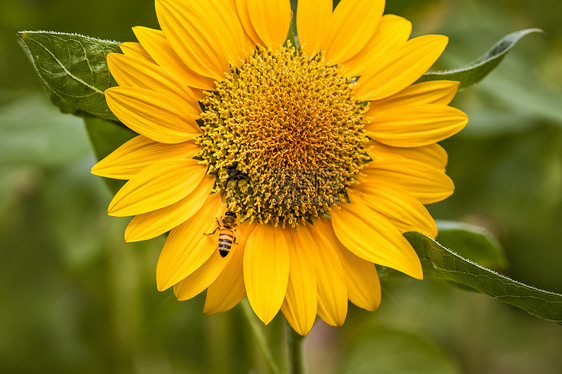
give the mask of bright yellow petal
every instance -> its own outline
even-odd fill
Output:
[[[244,257],[244,277],[248,299],[256,315],[266,324],[272,320],[279,310],[285,298],[288,282],[290,262],[289,252],[285,229],[264,224],[260,224],[253,231],[247,241]]]
[[[338,5],[330,18],[326,36],[322,44],[322,48],[327,53],[325,54],[327,61],[331,60],[336,63],[340,63],[353,57],[363,49],[372,37],[375,32],[384,10],[385,0],[342,0]]]
[[[412,39],[405,43],[404,47],[397,51],[389,54],[372,66],[362,75],[356,88],[355,92],[359,99],[368,101],[379,100],[392,95],[402,90],[412,84],[430,68],[442,53],[446,46],[448,38],[441,35],[426,35]]]
[[[135,35],[145,49],[160,66],[186,91],[192,87],[205,90],[215,90],[215,84],[213,79],[199,74],[185,64],[176,53],[162,31],[143,27],[134,27],[133,31]],[[199,101],[204,97],[203,95],[197,96],[194,98]],[[197,90],[193,93],[197,94]]]
[[[196,189],[186,197],[171,205],[157,210],[135,216],[130,222],[125,232],[125,241],[132,242],[147,240],[156,237],[178,226],[194,215],[206,202],[214,186],[215,178],[208,175],[206,175]]]
[[[226,39],[217,38],[216,32],[212,30],[219,18],[213,13],[203,14],[203,9],[196,5],[194,1],[179,2],[171,0],[156,0],[156,12],[159,24],[174,50],[187,66],[194,70],[198,74],[218,80],[222,80],[230,69],[227,56],[223,54],[228,49],[225,43]],[[205,7],[210,8],[210,4],[204,4]]]
[[[368,118],[370,122],[365,126],[368,136],[375,140],[388,145],[398,147],[417,147],[432,144],[452,136],[457,133],[465,127],[468,121],[467,115],[461,111],[452,107],[435,104],[429,104],[425,105],[407,106],[395,110],[373,113],[372,117]]]
[[[310,226],[310,232],[314,239],[313,244],[309,250],[316,268],[316,273],[318,288],[318,315],[327,323],[334,326],[341,326],[345,321],[347,315],[348,305],[348,295],[345,277],[340,258],[337,252],[339,251],[338,245],[335,241],[330,239],[332,229],[327,220],[313,222],[315,223]]]
[[[420,261],[415,251],[394,225],[382,216],[360,203],[344,203],[331,211],[331,217],[333,228],[339,240],[348,250],[364,260],[395,269],[415,278],[422,279],[423,275]],[[352,194],[352,191],[348,190],[348,194]]]
[[[229,8],[228,12],[232,22],[236,22],[238,26],[235,26],[241,30],[241,34],[243,37],[243,45],[242,52],[247,53],[252,52],[255,48],[256,44],[259,43],[259,38],[255,33],[255,29],[253,32],[256,38],[255,40],[246,29],[246,25],[245,22],[240,15],[237,4],[239,0],[219,0],[215,1],[215,5],[218,5],[220,9],[228,7]],[[246,10],[245,15],[247,19],[249,16]],[[236,62],[233,64],[238,65]],[[246,20],[249,22],[249,19]]]
[[[187,141],[196,137],[201,133],[194,118],[181,107],[180,103],[171,102],[168,96],[151,90],[133,87],[124,87],[116,86],[106,90],[105,94],[107,103],[112,112],[128,127],[132,130],[157,142],[174,144]]]
[[[218,234],[214,235],[204,235],[213,231],[217,227],[216,218],[220,216],[223,208],[218,194],[213,194],[198,212],[185,222],[171,231],[160,254],[156,270],[157,286],[160,291],[164,290],[186,278],[199,268],[217,251],[218,245]]]
[[[246,42],[246,35],[236,11],[235,4],[230,0],[210,0],[206,1],[190,0],[189,5],[197,7],[204,16],[204,21],[198,22],[194,22],[199,28],[205,31],[210,47],[215,48],[214,53],[226,60],[233,65],[238,65],[240,59],[244,57],[245,53],[249,51]]]
[[[406,159],[392,159],[377,159],[369,162],[362,171],[366,176],[359,178],[360,183],[371,184],[375,184],[379,182],[390,184],[402,189],[417,198],[422,204],[429,204],[443,200],[451,195],[454,190],[454,185],[451,179],[442,171],[420,162]]]
[[[345,276],[349,300],[357,306],[366,310],[373,311],[379,307],[381,300],[381,287],[376,268],[373,263],[368,262],[356,256],[352,253],[343,248],[338,251],[340,257]]]
[[[146,168],[130,180],[120,189],[111,202],[108,210],[110,215],[123,217],[150,212],[173,204],[189,195],[199,184],[205,175],[207,167],[199,164],[197,160],[181,159],[169,159]]]
[[[377,65],[381,59],[385,58],[385,56],[398,50],[404,46],[410,35],[412,27],[411,22],[401,17],[393,15],[384,15],[378,25],[377,29],[371,38],[362,50],[350,59],[341,63],[346,69],[344,73],[346,77],[350,77],[361,76],[373,66]]]
[[[256,44],[246,32],[236,9],[236,0],[214,0],[209,3],[214,7],[215,14],[222,19],[222,24],[223,28],[219,30],[218,39],[224,38],[225,34],[227,36],[227,40],[225,41],[231,48],[228,55],[229,60],[232,65],[238,66],[240,61],[244,58],[246,53],[251,52],[255,48]],[[198,1],[195,3],[203,5],[203,2]]]
[[[176,158],[182,158],[191,159],[202,148],[193,141],[175,144],[166,144],[155,142],[146,137],[139,135],[125,143],[92,167],[92,174],[109,178],[127,180],[131,178],[147,167],[159,162],[169,159]]]
[[[367,152],[372,159],[383,158],[403,158],[421,162],[444,172],[448,161],[448,155],[444,148],[437,144],[431,144],[426,146],[406,148],[402,147],[394,147],[388,146],[373,140],[370,140],[367,144]]]
[[[306,228],[298,228],[296,229],[287,229],[290,242],[289,248],[290,258],[290,271],[286,297],[281,309],[285,317],[294,330],[301,335],[307,335],[314,323],[316,318],[318,301],[317,286],[315,270],[314,257],[310,255],[311,247],[316,245],[312,237]]]
[[[392,184],[382,183],[379,181],[374,181],[370,184],[360,184],[354,187],[359,191],[353,195],[360,198],[351,202],[361,203],[389,219],[401,232],[412,231],[419,231],[433,238],[437,235],[437,228],[434,220],[421,202],[411,195]]]
[[[151,63],[155,63],[154,59],[149,55],[147,51],[143,48],[141,44],[136,42],[126,42],[119,45],[120,48],[124,55],[127,56],[143,59]]]
[[[289,0],[246,0],[247,4],[248,14],[254,29],[265,47],[270,46],[275,49],[283,44],[287,37],[291,23],[292,18],[292,14]]]
[[[221,256],[218,251],[215,251],[205,263],[185,279],[174,285],[174,293],[178,301],[181,301],[191,299],[199,294],[209,287],[217,278],[231,259],[230,255],[226,257]]]
[[[245,239],[251,232],[254,226],[246,223],[240,223],[240,237],[241,243],[227,256],[232,257],[216,280],[209,286],[207,291],[204,309],[204,314],[213,314],[223,312],[229,310],[239,303],[246,295],[243,272],[243,262],[245,247]]]
[[[235,1],[237,13],[239,17],[240,21],[244,28],[246,33],[252,41],[254,45],[260,44],[262,42],[255,30],[250,19],[247,0],[233,0]]]
[[[333,0],[298,0],[297,17],[296,21],[297,27],[297,31],[302,50],[312,57],[319,52],[321,48],[321,44],[324,38],[331,14],[332,14],[333,4]]]
[[[393,111],[399,111],[408,106],[414,106],[426,104],[433,104],[448,105],[452,100],[458,90],[459,82],[451,81],[430,81],[412,85],[397,93],[384,99],[376,101],[370,103],[369,109],[366,114],[367,117],[372,117],[382,112]]]
[[[202,111],[198,103],[195,99],[192,91],[186,92],[174,81],[169,76],[162,68],[155,64],[139,58],[113,53],[108,55],[107,62],[112,75],[120,86],[129,86],[142,88],[156,91],[169,97],[170,100],[177,102],[191,114],[195,118],[199,118]]]

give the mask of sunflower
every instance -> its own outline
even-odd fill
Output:
[[[267,325],[280,310],[296,332],[306,336],[318,315],[330,325],[343,325],[350,302],[371,312],[380,305],[381,291],[375,263],[422,280],[420,259],[402,233],[412,229],[436,237],[436,224],[424,206],[449,197],[455,187],[445,172],[447,153],[436,143],[460,131],[467,122],[466,114],[448,105],[458,89],[458,82],[437,81],[414,84],[437,60],[449,40],[443,35],[427,35],[410,39],[411,23],[402,17],[383,14],[384,0],[342,0],[334,10],[332,0],[298,0],[294,33],[291,28],[293,17],[289,0],[156,0],[156,12],[161,30],[133,27],[138,42],[122,43],[122,54],[109,54],[107,64],[118,85],[104,92],[110,109],[127,127],[139,134],[92,167],[93,174],[127,181],[109,204],[110,216],[133,216],[124,235],[128,242],[147,240],[170,231],[157,263],[157,286],[160,291],[173,286],[177,300],[187,300],[206,290],[204,314],[228,311],[246,297],[257,316]],[[234,242],[225,258],[216,250],[225,212],[235,213],[238,222],[225,235]]]

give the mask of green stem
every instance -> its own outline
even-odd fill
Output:
[[[243,300],[241,304],[244,314],[250,325],[252,331],[264,356],[266,362],[269,367],[270,371],[275,374],[281,374],[278,366],[273,358],[273,355],[271,349],[263,332],[262,327],[257,321],[253,312],[247,300]]]
[[[303,347],[304,337],[299,334],[293,330],[291,326],[287,322],[287,333],[289,348],[290,374],[305,374],[303,352]]]

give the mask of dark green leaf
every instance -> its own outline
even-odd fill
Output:
[[[89,137],[97,157],[100,160],[105,157],[131,138],[138,135],[126,127],[122,124],[94,117],[85,117],[84,120]],[[114,193],[120,189],[124,182],[119,180],[104,178],[105,181],[110,190]]]
[[[436,239],[439,243],[448,248],[454,248],[456,253],[481,265],[489,268],[498,269],[506,268],[507,260],[500,244],[494,236],[488,231],[482,228],[476,226],[458,222],[448,221],[437,221],[439,233]]]
[[[52,101],[65,113],[70,113],[81,116],[90,115],[105,119],[117,121],[117,119],[107,106],[104,94],[106,89],[117,84],[108,70],[106,59],[109,53],[120,53],[118,42],[92,38],[80,35],[51,32],[36,32],[27,31],[18,33],[22,45],[27,52],[39,76],[50,92]]]
[[[433,72],[429,72],[423,75],[417,82],[431,81],[436,80],[443,80],[460,81],[459,89],[464,89],[479,82],[483,79],[493,70],[494,70],[516,43],[524,36],[528,34],[537,32],[545,34],[541,29],[527,29],[509,34],[503,38],[497,43],[487,52],[482,56],[470,64],[464,67],[458,69]]]
[[[562,324],[562,295],[538,289],[513,280],[481,266],[456,254],[420,232],[408,232],[403,234],[413,246],[421,260],[425,277],[445,280],[459,284],[473,291],[489,295],[503,302],[517,307],[526,311],[534,316]]]

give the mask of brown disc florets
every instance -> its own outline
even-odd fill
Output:
[[[229,209],[240,214],[242,220],[250,219],[263,223],[294,226],[330,212],[330,207],[346,199],[345,189],[356,181],[355,177],[368,157],[365,152],[366,137],[363,117],[366,107],[353,96],[351,80],[342,77],[340,67],[328,65],[320,55],[311,57],[289,46],[276,50],[259,47],[237,67],[233,67],[224,80],[216,83],[216,91],[208,92],[203,100],[202,128],[203,134],[199,140],[202,150],[199,155],[209,166],[209,173],[217,176],[217,191],[224,194]]]

